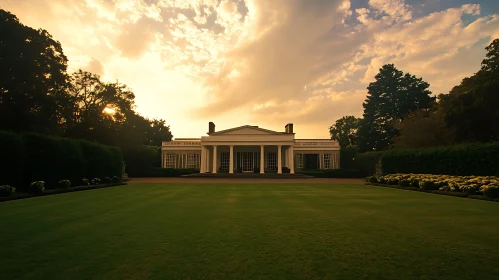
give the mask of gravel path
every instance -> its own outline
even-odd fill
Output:
[[[364,184],[364,179],[336,178],[267,178],[201,178],[169,177],[164,178],[130,178],[128,184],[149,183],[190,183],[188,184],[197,183],[304,183],[311,184],[309,183],[334,184]]]

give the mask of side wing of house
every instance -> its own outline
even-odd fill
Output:
[[[199,169],[201,162],[201,141],[199,138],[187,139],[177,139],[173,141],[163,141],[161,149],[161,168],[171,168],[182,169],[186,168],[191,169]]]
[[[340,169],[340,146],[338,142],[330,139],[296,139],[294,145],[295,167],[297,171],[301,170],[328,169]]]

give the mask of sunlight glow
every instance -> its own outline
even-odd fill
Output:
[[[115,111],[117,110],[107,107],[103,110],[103,113],[111,115],[113,115],[117,112]]]

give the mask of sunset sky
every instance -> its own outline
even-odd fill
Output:
[[[367,93],[366,87],[383,64],[392,63],[401,70],[421,77],[429,83],[434,94],[446,93],[463,78],[477,71],[485,54],[484,48],[495,38],[499,38],[499,0],[217,0],[0,0],[0,7],[16,15],[22,23],[34,28],[45,28],[60,42],[69,60],[69,72],[80,68],[99,74],[104,81],[119,81],[129,86],[136,94],[136,111],[147,117],[165,119],[175,137],[199,137],[207,132],[209,120],[215,122],[217,130],[249,124],[283,132],[286,123],[293,122],[298,138],[329,138],[328,127],[344,115],[362,116],[362,103]]]

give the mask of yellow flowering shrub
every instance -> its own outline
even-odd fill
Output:
[[[488,197],[494,198],[499,196],[499,178],[494,176],[457,176],[445,175],[423,174],[405,174],[397,173],[381,176],[373,176],[366,178],[366,182],[394,185],[399,185],[405,187],[411,186],[427,190],[437,190],[453,192],[461,192],[471,194],[483,194]]]

